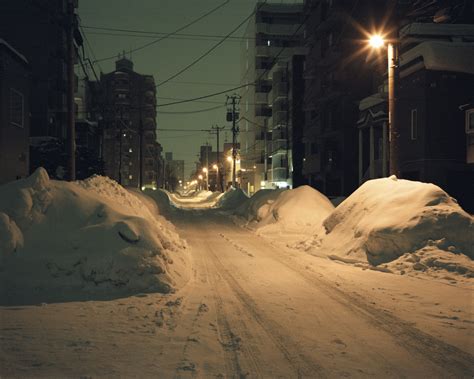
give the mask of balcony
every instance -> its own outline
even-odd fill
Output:
[[[285,129],[279,128],[277,128],[272,130],[272,140],[275,141],[282,140],[286,140],[287,138],[287,133]]]
[[[271,120],[269,120],[269,124],[273,126],[273,128],[275,128],[279,126],[284,126],[287,124],[288,116],[288,112],[286,111],[274,111],[272,115]]]
[[[285,140],[273,140],[272,145],[272,151],[274,155],[284,153],[286,154],[287,150],[287,141]]]
[[[273,103],[278,100],[281,99],[287,99],[288,95],[288,83],[286,82],[281,82],[274,84],[268,96],[268,99],[269,103]]]
[[[287,168],[285,167],[280,167],[278,168],[272,168],[271,173],[272,177],[272,181],[276,182],[279,181],[286,181],[287,179]]]

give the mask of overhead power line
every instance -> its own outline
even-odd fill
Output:
[[[274,57],[270,65],[264,70],[262,72],[256,80],[252,83],[248,83],[221,91],[216,92],[205,95],[200,96],[193,98],[183,100],[167,103],[156,105],[159,107],[170,106],[172,105],[195,101],[213,97],[229,93],[248,86],[254,85],[260,81],[270,70],[286,48],[288,47],[282,47],[279,51]],[[293,38],[301,29],[304,25],[310,14],[308,14],[299,25],[292,35]]]
[[[160,87],[183,73],[199,62],[207,56],[217,48],[224,42],[234,33],[250,20],[251,17],[255,15],[258,10],[266,4],[268,0],[265,0],[259,4],[248,16],[218,42],[205,52],[189,64],[170,77],[163,81],[157,84],[156,87]]]
[[[179,111],[174,112],[166,111],[162,111],[158,110],[157,113],[160,114],[180,114],[178,115],[187,114],[191,114],[202,113],[211,111],[219,109],[224,107],[225,105],[226,104],[222,103],[220,105],[209,108],[191,111]]]
[[[212,14],[226,5],[231,1],[229,0],[225,0],[225,1],[204,14],[185,25],[177,29],[172,32],[166,34],[161,37],[143,45],[136,48],[130,50],[129,53],[133,53],[142,50],[159,42],[195,24]],[[95,62],[100,62],[108,60],[115,59],[116,57],[115,55],[96,60]]]
[[[92,26],[83,26],[83,28],[94,30],[114,32],[117,34],[112,33],[104,35],[121,36],[126,36],[130,34],[135,37],[148,37],[165,35],[170,34],[165,32],[158,32],[138,30],[131,29],[113,28],[102,27]],[[177,33],[172,34],[177,37],[182,37],[179,39],[189,39],[193,40],[198,39],[221,39],[225,37],[225,35],[207,34],[199,34]],[[238,41],[252,40],[256,40],[256,37],[250,37],[230,36],[226,39]],[[118,34],[119,33],[124,33],[122,34]]]

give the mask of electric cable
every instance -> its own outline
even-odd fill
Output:
[[[225,1],[204,14],[190,22],[172,32],[168,33],[161,37],[143,45],[136,48],[130,50],[129,53],[133,53],[142,50],[151,46],[181,31],[186,29],[202,20],[212,14],[226,5],[231,1],[229,0],[225,0]],[[115,55],[96,60],[95,62],[100,62],[109,60],[117,58]]]
[[[218,42],[205,52],[189,64],[170,77],[163,81],[159,83],[155,86],[157,88],[167,83],[173,79],[177,77],[192,67],[203,59],[207,56],[224,42],[234,33],[239,29],[247,22],[249,21],[251,17],[255,15],[267,2],[269,0],[265,0],[259,4],[255,9],[255,10],[233,29]]]

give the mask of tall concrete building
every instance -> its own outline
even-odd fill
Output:
[[[110,73],[101,75],[101,83],[103,99],[104,152],[105,170],[106,175],[120,182],[126,186],[138,187],[140,183],[140,175],[143,174],[142,186],[157,187],[157,163],[160,153],[160,147],[156,140],[156,89],[153,76],[140,74],[134,71],[132,61],[123,56],[116,61],[116,70]],[[142,171],[140,167],[140,154],[142,154]]]
[[[278,121],[269,126],[269,120],[272,115],[272,101],[269,101],[269,93],[272,89],[272,75],[270,71],[277,62],[289,62],[293,56],[302,54],[303,38],[303,8],[302,4],[264,4],[259,2],[254,16],[249,21],[241,47],[241,84],[248,85],[241,90],[240,115],[240,156],[242,168],[245,174],[241,183],[242,188],[249,193],[253,193],[262,188],[275,186],[271,179],[272,170],[271,154],[273,145],[271,136],[272,128],[286,129],[288,122],[280,117],[288,110],[288,102],[279,105],[285,107],[278,110]],[[289,162],[288,158],[283,167],[286,173]],[[278,144],[286,143],[280,138]],[[285,148],[286,157],[289,153]]]

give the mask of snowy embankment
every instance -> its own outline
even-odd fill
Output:
[[[300,233],[308,236],[293,247],[343,262],[390,272],[417,274],[423,272],[433,276],[448,279],[452,273],[469,278],[474,277],[474,219],[468,214],[443,190],[432,184],[403,180],[393,177],[368,181],[334,209],[330,201],[316,190],[306,186],[284,191],[267,190],[259,191],[250,199],[241,203],[235,212],[260,234],[277,234],[280,241],[286,238],[285,233]]]
[[[224,210],[229,210],[234,209],[240,206],[244,202],[248,200],[248,196],[239,188],[230,187],[223,195],[219,197],[214,207]]]
[[[327,234],[314,236],[311,243],[316,245],[330,257],[356,263],[367,262],[372,265],[404,273],[408,271],[435,271],[442,269],[459,273],[470,277],[474,277],[474,219],[459,206],[456,201],[440,188],[432,184],[403,180],[399,180],[395,177],[367,181],[342,203],[334,211],[323,223]]]
[[[140,292],[169,292],[173,287],[183,285],[189,274],[188,255],[185,244],[174,231],[172,225],[153,214],[152,202],[145,203],[112,180],[104,177],[92,177],[84,181],[69,183],[50,180],[45,170],[40,168],[29,178],[0,186],[0,280],[2,284],[0,299],[2,303],[14,302],[61,301],[89,298],[105,298]]]
[[[242,216],[248,220],[248,226],[256,229],[259,234],[266,234],[286,232],[287,233],[309,234],[322,229],[322,222],[335,208],[328,199],[323,195],[309,186],[302,186],[292,190],[261,190],[244,203],[236,210],[235,214]]]

